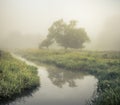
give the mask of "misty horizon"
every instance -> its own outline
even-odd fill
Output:
[[[68,0],[65,1],[61,0],[62,1],[54,0],[43,0],[45,1],[37,0],[1,0],[0,3],[0,48],[34,48],[32,47],[38,48],[38,47],[42,40],[46,37],[48,33],[48,29],[52,24],[53,22],[62,18],[66,22],[70,21],[71,20],[77,20],[78,22],[78,27],[83,27],[86,31],[88,35],[90,38],[91,42],[86,45],[86,49],[93,50],[120,50],[120,29],[119,31],[120,23],[120,1],[118,0],[111,0],[107,1],[101,0]]]

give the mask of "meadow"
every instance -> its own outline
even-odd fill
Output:
[[[19,60],[12,57],[10,53],[4,51],[0,51],[0,102],[5,102],[3,101],[11,100],[24,93],[29,90],[31,90],[31,91],[38,87],[40,85],[39,82],[39,78],[37,74],[37,68],[33,66],[28,65],[24,62]]]
[[[67,70],[78,71],[86,72],[91,74],[98,78],[98,85],[97,92],[94,96],[88,103],[90,105],[119,105],[120,101],[120,52],[114,51],[88,51],[70,50],[57,50],[39,49],[30,49],[26,50],[23,50],[16,52],[23,57],[36,63],[43,63],[56,66],[60,68],[63,68]]]

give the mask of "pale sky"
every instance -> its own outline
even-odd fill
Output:
[[[103,26],[105,21],[111,16],[120,14],[120,0],[0,0],[0,31],[1,35],[3,34],[7,34],[11,32],[17,31],[22,33],[25,34],[35,34],[46,35],[48,31],[47,32],[48,29],[52,24],[55,21],[62,18],[67,22],[73,19],[78,21],[78,26],[81,27],[85,28],[90,38],[96,38],[98,34],[101,30]]]
[[[83,27],[90,32],[93,33],[94,30],[99,30],[99,29],[107,17],[117,14],[120,12],[120,0],[0,0],[0,22],[2,29],[8,32],[13,31],[20,31],[24,33],[36,33],[45,34],[47,33],[47,29],[49,28],[53,21],[63,18],[66,21],[73,19],[77,20],[79,22],[79,26],[81,26]]]

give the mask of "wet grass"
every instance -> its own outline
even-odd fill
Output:
[[[27,90],[32,90],[36,88],[37,88],[38,85],[39,87],[39,77],[37,75],[37,68],[29,65],[26,65],[26,63],[16,59],[11,56],[8,52],[0,51],[0,102],[10,100],[17,97],[19,94],[19,96],[25,92]]]
[[[90,100],[89,105],[119,105],[120,101],[120,52],[106,51],[84,51],[64,50],[46,50],[40,49],[42,50],[28,49],[30,50],[21,51],[18,53],[29,60],[36,62],[50,64],[50,65],[54,65],[61,68],[66,68],[64,69],[75,71],[75,70],[80,71],[84,71],[94,75],[98,78],[98,85],[97,94]]]

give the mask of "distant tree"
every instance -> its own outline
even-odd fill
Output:
[[[46,47],[48,48],[53,42],[52,40],[47,38],[48,39],[43,40],[40,45],[39,48]]]
[[[87,34],[83,28],[77,28],[76,25],[77,22],[74,20],[70,21],[69,24],[67,24],[62,20],[64,19],[60,19],[60,20],[54,22],[52,25],[48,30],[49,32],[47,36],[48,39],[54,39],[59,45],[64,47],[65,48],[74,48],[79,49],[77,48],[81,48],[85,47],[82,45],[86,42],[90,41],[87,35]]]

